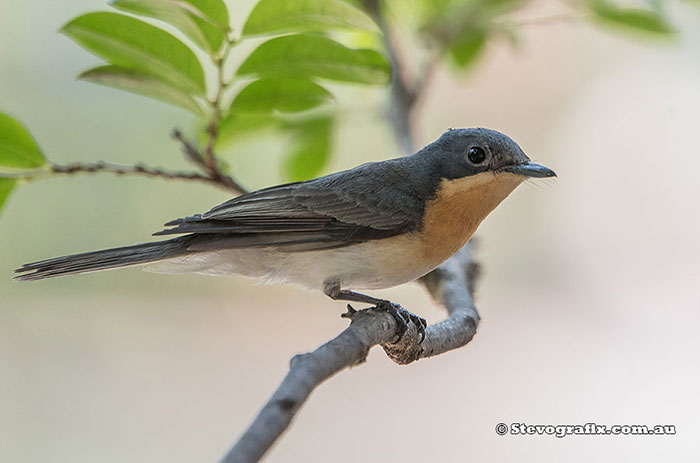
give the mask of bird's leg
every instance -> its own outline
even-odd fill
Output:
[[[408,311],[400,305],[391,301],[374,297],[360,293],[348,290],[342,290],[338,282],[328,282],[324,287],[324,293],[333,300],[338,300],[365,303],[375,305],[374,310],[386,311],[396,320],[398,328],[398,340],[401,340],[408,328],[408,323],[412,321],[416,326],[421,344],[425,337],[425,330],[427,326],[425,319]]]

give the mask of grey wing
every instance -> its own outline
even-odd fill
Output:
[[[274,246],[287,251],[311,250],[345,246],[365,241],[393,236],[416,228],[422,219],[424,200],[413,192],[400,163],[391,161],[362,165],[354,169],[308,181],[272,187],[240,196],[215,207],[204,214],[175,220],[165,225],[174,227],[160,232],[155,235],[190,233],[201,236],[191,246],[191,250],[210,250],[241,247]]]

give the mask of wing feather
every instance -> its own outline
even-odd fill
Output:
[[[186,233],[209,236],[207,240],[197,239],[197,251],[241,247],[274,246],[290,251],[299,250],[328,249],[395,235],[418,227],[422,219],[425,200],[411,189],[411,184],[406,181],[406,158],[362,165],[354,169],[307,181],[271,187],[243,195],[216,206],[204,214],[177,219],[165,225],[173,227],[154,234],[165,235]]]

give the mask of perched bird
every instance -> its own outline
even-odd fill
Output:
[[[467,242],[487,215],[521,183],[531,177],[555,177],[554,171],[531,161],[515,142],[504,134],[484,128],[449,129],[437,140],[410,156],[364,164],[352,169],[311,180],[270,187],[239,196],[200,214],[171,221],[157,235],[182,235],[171,239],[55,258],[27,264],[16,270],[16,280],[33,280],[149,263],[151,270],[164,273],[195,273],[211,275],[238,274],[262,279],[267,282],[287,282],[322,291],[332,299],[368,303],[392,312],[403,331],[411,319],[424,335],[425,321],[393,303],[353,291],[359,289],[377,289],[395,286],[419,278],[439,266]]]

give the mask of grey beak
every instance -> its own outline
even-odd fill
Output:
[[[528,163],[508,166],[503,168],[503,171],[519,175],[538,178],[555,177],[557,176],[555,172],[547,167],[537,163],[529,162]]]

